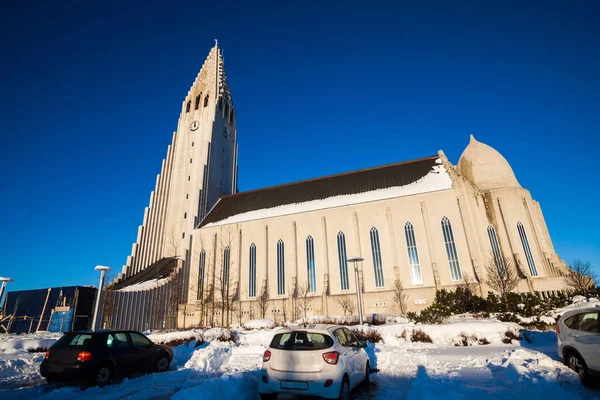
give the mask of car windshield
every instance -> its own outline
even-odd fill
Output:
[[[320,350],[329,348],[333,346],[333,340],[330,336],[325,334],[301,331],[276,334],[273,339],[270,345],[271,348],[279,350]]]
[[[63,348],[70,347],[85,348],[92,339],[92,334],[65,334],[54,344],[53,348]]]

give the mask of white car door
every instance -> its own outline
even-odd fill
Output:
[[[360,343],[353,333],[347,328],[343,328],[348,340],[349,352],[351,352],[353,360],[353,370],[352,377],[353,385],[356,385],[360,383],[364,377],[364,373],[366,361],[363,356],[363,352],[359,345]]]
[[[344,333],[344,328],[340,328],[333,332],[333,333],[336,338],[342,347],[342,351],[340,357],[344,360],[344,364],[350,380],[350,387],[352,388],[356,383],[356,377],[355,373],[356,367],[356,359],[352,349],[349,345],[348,336]]]
[[[593,370],[600,371],[600,329],[599,312],[588,312],[582,314],[579,320],[579,330],[573,330],[571,334],[573,338],[576,349],[581,353],[587,366]]]

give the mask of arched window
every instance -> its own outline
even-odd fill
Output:
[[[191,106],[191,100],[187,102],[186,109],[186,113],[189,113]]]
[[[373,226],[370,230],[370,238],[372,253],[373,260],[374,270],[375,283],[376,287],[384,287],[384,279],[382,267],[382,263],[380,247],[379,237],[377,228]]]
[[[444,216],[441,221],[441,225],[444,238],[447,255],[450,269],[451,279],[455,281],[462,279],[462,275],[460,267],[453,235],[451,224],[448,218]]]
[[[503,276],[505,275],[505,267],[504,262],[495,230],[495,228],[490,224],[487,229],[488,236],[489,238],[495,265],[500,275]]]
[[[284,243],[282,239],[280,239],[277,244],[277,295],[285,295],[285,281],[284,258]]]
[[[252,243],[249,250],[249,280],[248,297],[256,297],[256,244]]]
[[[208,105],[209,100],[209,96],[208,94],[205,96],[204,103],[203,107],[207,107]]]
[[[517,222],[517,227],[521,240],[526,257],[530,271],[532,276],[538,276],[537,270],[534,261],[528,241],[526,233],[523,226],[521,222]]]
[[[195,101],[195,110],[198,110],[201,98],[201,94],[200,94],[196,96]]]
[[[199,266],[198,277],[197,300],[202,300],[203,298],[204,280],[205,269],[206,253],[204,249],[202,249],[199,255]]]
[[[423,283],[418,253],[415,235],[413,226],[410,221],[405,223],[404,229],[406,238],[406,242],[408,253],[412,283],[415,285],[421,284]]]
[[[313,293],[316,292],[316,283],[315,268],[314,245],[313,237],[309,235],[306,240],[307,269],[308,287],[309,292]]]
[[[235,123],[235,113],[232,108],[232,110],[230,114],[230,123],[233,124]]]
[[[223,254],[223,268],[222,270],[223,274],[222,281],[223,287],[227,287],[229,280],[230,249],[229,247],[225,247]]]
[[[345,234],[341,231],[337,234],[338,256],[340,275],[340,282],[341,290],[348,290],[349,288],[348,270],[345,238]]]

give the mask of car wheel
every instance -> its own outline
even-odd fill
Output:
[[[261,400],[276,400],[278,395],[277,393],[260,393],[260,396]]]
[[[345,376],[343,379],[342,385],[340,389],[340,393],[338,399],[341,400],[350,400],[350,388],[348,378]]]
[[[169,359],[165,356],[161,356],[156,362],[155,367],[155,371],[158,372],[164,372],[168,370],[169,368],[170,363]]]
[[[370,364],[368,361],[365,368],[365,374],[364,379],[362,384],[364,388],[369,388],[370,384]]]
[[[104,365],[99,367],[96,371],[95,375],[94,382],[97,386],[102,387],[106,386],[110,381],[112,377],[112,371],[110,367],[106,365]]]
[[[568,366],[573,370],[578,373],[580,379],[583,384],[589,384],[589,376],[587,368],[582,358],[575,352],[570,352],[568,358]]]

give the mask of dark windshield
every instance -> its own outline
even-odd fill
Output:
[[[270,345],[271,348],[281,350],[320,350],[329,348],[333,346],[333,340],[329,335],[318,333],[299,331],[294,332],[282,333],[275,335]]]
[[[92,341],[92,334],[86,333],[88,334],[66,334],[61,337],[52,347],[56,349],[57,348],[64,348],[68,347],[73,348],[87,348],[88,344]]]

